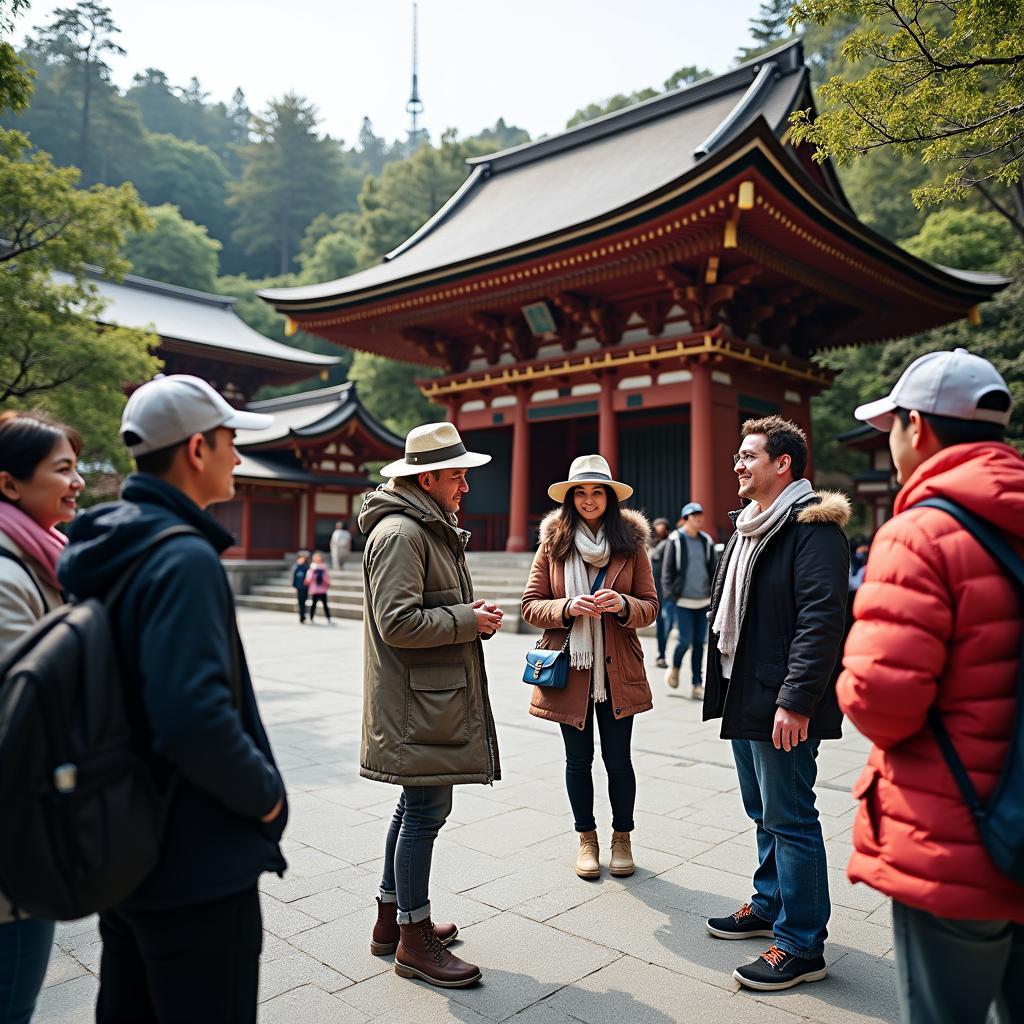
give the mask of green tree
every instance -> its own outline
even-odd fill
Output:
[[[1008,255],[1014,249],[1014,238],[1012,230],[1005,220],[994,212],[950,207],[930,213],[918,233],[902,243],[904,248],[923,259],[957,268],[994,271],[1009,269],[1010,259]]]
[[[178,207],[185,218],[206,226],[216,238],[225,238],[229,231],[229,216],[225,205],[228,192],[228,174],[220,158],[205,145],[180,139],[168,134],[150,134],[148,138],[148,148],[130,177],[145,202],[152,204],[168,203]]]
[[[878,149],[890,148],[944,168],[944,180],[916,188],[912,194],[917,205],[941,204],[962,198],[975,188],[1024,240],[1024,187],[1022,181],[1024,126],[1024,6],[995,0],[960,0],[954,3],[934,3],[929,0],[797,0],[789,22],[795,26],[855,19],[857,26],[842,43],[842,54],[854,77],[833,76],[820,89],[819,96],[826,108],[813,121],[808,110],[793,116],[793,141],[814,143],[818,159],[834,158],[841,164]]]
[[[318,239],[311,251],[300,253],[299,260],[302,267],[302,279],[311,283],[316,283],[333,280],[347,276],[356,270],[359,264],[360,247],[359,242],[348,233],[343,231],[337,231],[326,235]]]
[[[404,435],[413,427],[420,424],[444,419],[447,415],[444,408],[428,401],[416,387],[415,380],[437,376],[439,372],[427,367],[410,365],[363,352],[355,352],[347,378],[357,382],[360,398],[370,413],[397,434]]]
[[[120,255],[126,229],[139,230],[147,224],[144,211],[132,187],[77,189],[79,173],[74,168],[55,168],[47,153],[30,154],[28,141],[22,134],[4,129],[0,134],[0,253],[0,402],[9,407],[42,407],[78,426],[86,440],[86,460],[127,468],[127,453],[116,437],[126,384],[148,380],[160,365],[149,352],[158,339],[144,331],[98,326],[103,320],[103,305],[85,269],[94,264],[115,277],[128,266]]]
[[[775,48],[793,34],[787,23],[792,6],[792,0],[762,0],[757,15],[749,19],[749,32],[754,44],[740,49],[736,63],[744,63]]]
[[[127,236],[123,252],[126,259],[130,261],[133,273],[156,280],[208,292],[216,292],[221,244],[210,237],[205,227],[184,218],[178,208],[167,203],[149,210],[150,227],[144,231],[133,232]]]
[[[53,60],[73,69],[72,80],[76,82],[80,105],[76,163],[86,181],[92,180],[90,137],[93,95],[109,83],[111,68],[105,61],[108,54],[123,56],[126,51],[113,39],[120,31],[113,20],[109,9],[95,0],[81,0],[72,8],[55,8],[50,24],[36,28],[37,35],[36,46]]]
[[[676,71],[664,82],[661,90],[649,87],[626,94],[619,93],[601,102],[593,103],[576,111],[566,124],[567,129],[577,125],[656,97],[663,92],[691,85],[697,81],[712,75],[709,70],[692,66],[687,66]]]
[[[28,0],[0,0],[0,111],[5,109],[20,110],[25,108],[28,104],[32,89],[33,71],[20,57],[10,42],[2,37],[12,33],[14,18],[17,14],[28,7]]]
[[[254,119],[255,142],[241,151],[244,168],[242,180],[230,184],[228,205],[238,213],[233,237],[245,252],[265,267],[274,266],[281,274],[290,271],[306,226],[321,212],[332,214],[354,206],[360,179],[343,161],[340,145],[328,136],[320,137],[316,132],[318,118],[315,106],[302,98],[292,94],[271,102],[266,114]]]

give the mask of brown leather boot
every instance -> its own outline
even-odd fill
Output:
[[[395,955],[394,972],[401,977],[421,979],[433,985],[445,988],[460,988],[469,986],[481,980],[481,972],[477,966],[467,963],[448,951],[438,938],[431,920],[429,918],[415,924],[400,924],[401,938]]]
[[[631,875],[636,871],[631,849],[631,837],[629,832],[613,831],[611,846],[611,855],[609,867],[610,873],[616,877],[626,877]]]
[[[596,831],[579,832],[579,850],[575,866],[576,873],[580,878],[589,879],[595,879],[600,877],[599,849]]]
[[[400,930],[397,920],[397,904],[392,902],[383,902],[377,896],[377,920],[374,926],[370,946],[371,955],[385,956],[395,953],[400,939]],[[434,927],[439,940],[446,946],[453,942],[458,935],[458,927],[453,923],[437,923]]]

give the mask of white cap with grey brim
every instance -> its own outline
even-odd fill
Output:
[[[235,409],[206,381],[191,375],[159,375],[136,390],[129,398],[122,415],[120,434],[134,457],[161,450],[182,442],[197,433],[204,433],[222,427],[231,429],[264,430],[273,424],[273,416]],[[128,444],[127,434],[140,439],[135,443]]]
[[[894,411],[898,408],[927,414],[971,421],[987,422],[1006,426],[1009,422],[1012,402],[1004,409],[979,408],[978,403],[982,397],[993,392],[1010,393],[1005,381],[989,361],[959,348],[954,351],[931,352],[920,357],[910,364],[899,379],[889,396],[860,406],[854,412],[855,419],[869,423],[877,429],[888,432],[892,424]]]

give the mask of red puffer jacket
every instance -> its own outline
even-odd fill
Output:
[[[854,847],[847,875],[909,905],[943,917],[1024,921],[1024,889],[1000,873],[989,858],[925,719],[930,707],[937,706],[982,801],[992,794],[1007,753],[1016,704],[1015,688],[1024,608],[1006,573],[952,517],[938,509],[906,509],[927,497],[944,496],[998,525],[1024,554],[1024,459],[1008,445],[986,443],[954,446],[943,450],[916,469],[896,499],[895,518],[879,529],[854,606],[856,620],[846,646],[837,692],[844,714],[875,744],[852,794],[862,801],[854,825]]]

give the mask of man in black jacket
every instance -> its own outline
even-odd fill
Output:
[[[825,849],[815,802],[816,756],[820,740],[840,737],[841,719],[835,694],[848,588],[849,548],[843,530],[850,513],[848,500],[837,493],[817,495],[803,476],[807,462],[806,436],[797,425],[774,416],[745,422],[734,466],[746,507],[732,516],[736,529],[725,550],[714,583],[709,617],[712,632],[703,718],[722,718],[721,737],[731,739],[745,811],[755,823],[759,865],[754,875],[752,900],[730,916],[708,919],[707,930],[717,938],[773,937],[773,944],[753,963],[740,966],[733,975],[744,987],[774,991],[827,976],[823,952],[830,910]]]
[[[678,688],[682,659],[692,646],[691,667],[692,699],[703,699],[702,673],[707,625],[707,614],[716,562],[715,546],[712,537],[703,530],[704,509],[698,502],[688,502],[682,509],[680,515],[681,526],[666,541],[661,573],[662,598],[673,614],[678,633],[671,666],[667,668],[665,680],[670,689]]]
[[[140,470],[125,482],[120,501],[82,512],[70,531],[71,542],[60,562],[59,577],[65,589],[79,598],[105,594],[158,532],[173,526],[190,526],[196,534],[173,536],[156,547],[131,580],[113,611],[116,640],[142,748],[149,750],[155,776],[174,790],[158,865],[137,890],[119,906],[99,916],[103,947],[96,1018],[99,1024],[188,1021],[198,1024],[250,1024],[256,1020],[262,925],[257,883],[263,871],[283,872],[286,866],[278,845],[287,817],[285,790],[263,727],[236,627],[233,598],[218,556],[233,539],[204,509],[233,497],[232,470],[239,460],[233,445],[234,428],[264,429],[272,418],[235,410],[203,380],[176,375],[149,382],[131,396],[123,414],[122,435]]]

